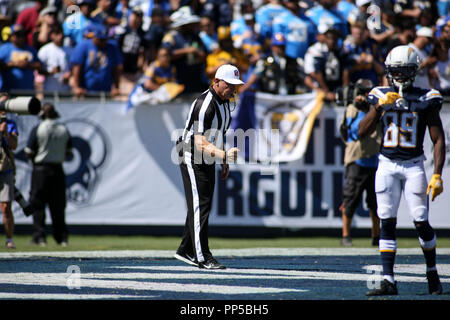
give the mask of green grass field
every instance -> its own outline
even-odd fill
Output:
[[[69,239],[69,246],[65,247],[58,246],[50,236],[47,240],[48,242],[46,247],[42,247],[29,244],[31,237],[23,235],[16,235],[14,239],[17,248],[14,250],[7,249],[2,245],[0,248],[0,252],[17,252],[46,251],[82,251],[107,250],[176,250],[181,239],[180,237],[146,236],[114,236],[106,235],[102,236],[82,235],[72,235]],[[243,239],[210,237],[210,246],[211,250],[218,249],[263,248],[340,248],[339,237],[299,237],[259,238]],[[418,248],[418,238],[398,238],[398,248]],[[353,238],[353,247],[359,248],[372,247],[369,238]],[[443,248],[450,248],[450,237],[442,237],[438,239],[438,247]]]

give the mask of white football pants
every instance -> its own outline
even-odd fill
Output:
[[[424,221],[428,220],[428,198],[426,192],[428,186],[424,166],[424,161],[425,157],[421,156],[410,160],[402,161],[394,161],[380,154],[378,168],[376,173],[375,186],[378,208],[378,215],[380,219],[396,218],[399,205],[403,193],[411,215],[415,221]]]

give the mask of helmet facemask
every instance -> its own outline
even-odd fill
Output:
[[[409,65],[400,65],[394,66],[390,65],[386,66],[386,75],[391,84],[398,88],[398,87],[409,88],[413,83],[418,70],[417,65],[411,64]]]

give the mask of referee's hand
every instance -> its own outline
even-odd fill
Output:
[[[232,163],[236,162],[239,150],[238,148],[234,147],[226,151],[226,163]]]

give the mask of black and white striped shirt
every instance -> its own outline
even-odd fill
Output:
[[[194,143],[193,135],[204,135],[206,139],[220,149],[224,148],[224,141],[225,134],[229,127],[231,122],[231,116],[229,100],[222,100],[212,88],[210,88],[204,92],[192,103],[183,133],[179,140],[185,143],[185,145],[190,145],[191,151],[193,151]]]

